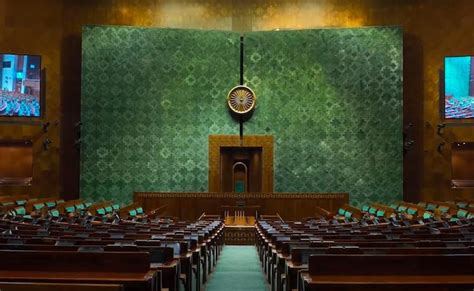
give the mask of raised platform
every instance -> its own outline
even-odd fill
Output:
[[[184,220],[195,220],[204,212],[207,214],[217,214],[222,215],[222,205],[260,205],[259,214],[279,214],[284,220],[299,220],[306,217],[314,216],[316,206],[335,212],[342,205],[349,202],[349,193],[225,193],[173,192],[134,192],[134,202],[141,203],[146,211],[151,210],[167,204],[165,215],[174,216]]]

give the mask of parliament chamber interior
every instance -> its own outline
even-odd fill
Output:
[[[199,0],[0,0],[0,291],[86,291],[210,291],[405,290],[474,291],[474,37],[473,0],[356,0]]]

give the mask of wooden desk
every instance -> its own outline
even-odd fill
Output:
[[[230,226],[225,226],[224,237],[225,244],[230,245],[255,245],[255,226],[233,225],[228,225]]]
[[[163,215],[173,216],[178,217],[183,220],[195,220],[204,212],[207,214],[221,214],[221,205],[236,205],[241,203],[247,205],[260,205],[260,214],[274,214],[278,213],[284,220],[300,220],[306,217],[311,217],[315,215],[315,207],[317,206],[333,212],[343,205],[349,203],[349,193],[207,193],[191,192],[187,193],[179,192],[134,192],[134,202],[138,202],[144,207],[145,211],[153,210],[162,205],[169,205]]]

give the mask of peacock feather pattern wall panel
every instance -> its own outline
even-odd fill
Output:
[[[258,104],[253,116],[244,126],[246,134],[274,135],[274,185],[277,192],[350,192],[351,202],[357,205],[370,201],[389,202],[402,199],[402,30],[395,27],[351,28],[247,33],[244,37],[244,73],[246,82],[257,94]],[[238,124],[229,115],[225,102],[226,93],[239,82],[239,34],[227,32],[103,26],[86,26],[83,31],[81,184],[81,197],[92,200],[112,199],[124,203],[130,202],[132,191],[208,191],[208,134],[238,134]]]
[[[208,135],[223,133],[238,134],[238,128],[227,113],[225,97],[229,89],[239,82],[240,38],[239,33],[211,31],[164,29],[111,26],[86,26],[83,30],[83,54],[81,115],[82,124],[81,163],[81,197],[95,201],[110,199],[124,203],[132,201],[132,191],[207,191],[208,147]]]
[[[253,117],[246,125],[246,132],[271,134],[275,136],[274,171],[276,192],[350,192],[351,202],[356,205],[373,201],[388,203],[402,199],[403,186],[402,135],[402,29],[397,27],[371,27],[365,28],[254,32],[245,34],[245,81],[257,94],[258,104]]]

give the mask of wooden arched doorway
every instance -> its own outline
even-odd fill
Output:
[[[273,193],[273,136],[264,136],[254,135],[244,136],[242,144],[238,135],[209,135],[209,192],[260,192]],[[243,188],[235,183],[236,176],[239,181],[246,181]],[[246,173],[244,178],[243,170],[246,166]],[[235,169],[234,165],[241,165]]]

